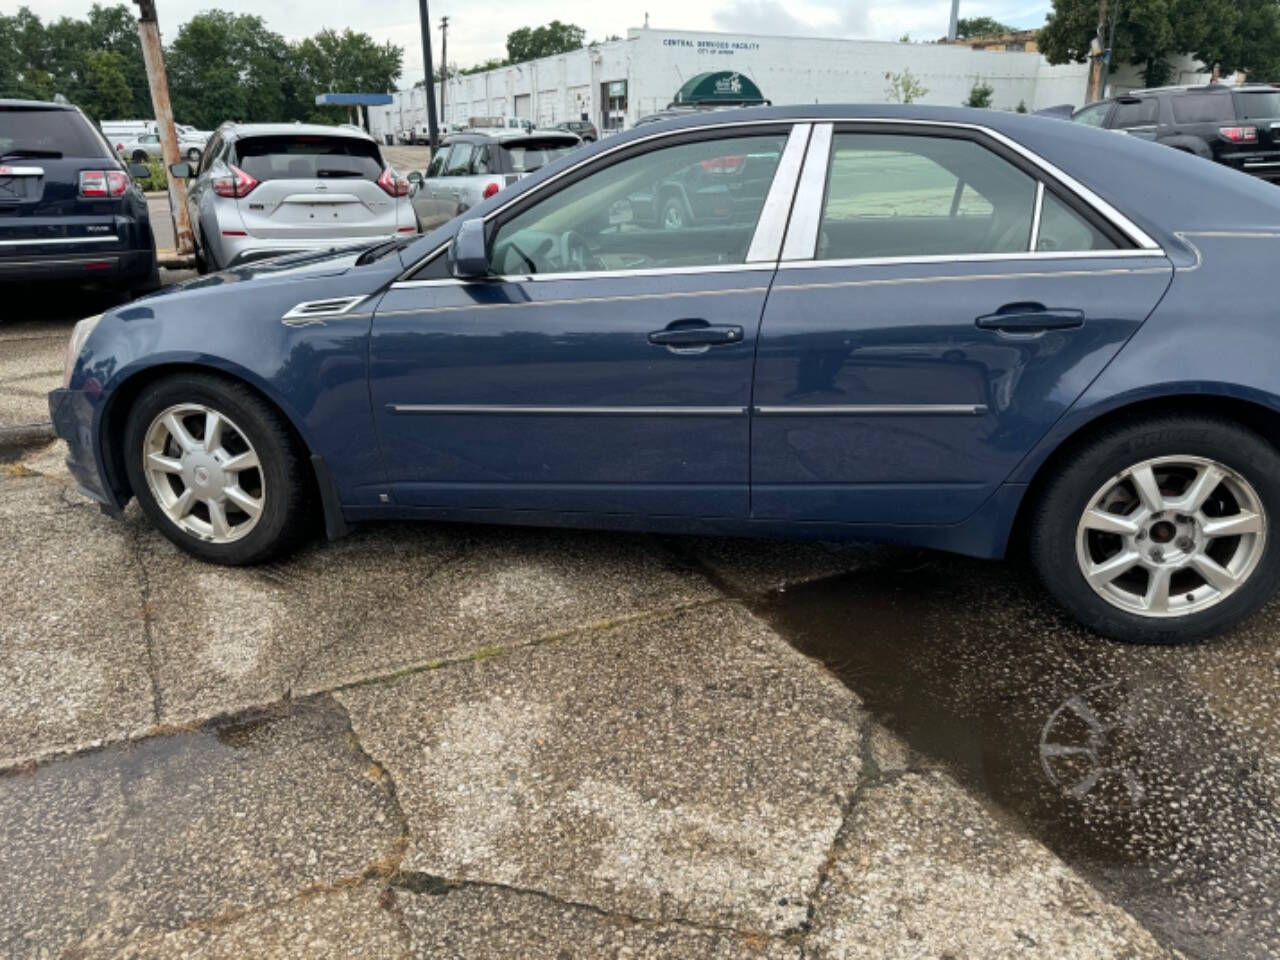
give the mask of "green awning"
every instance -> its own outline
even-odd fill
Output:
[[[725,103],[736,104],[760,104],[767,103],[760,90],[752,80],[742,74],[731,71],[719,71],[700,74],[685,82],[676,93],[673,104]]]

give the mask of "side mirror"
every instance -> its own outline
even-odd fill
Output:
[[[414,170],[416,171],[410,171],[407,175],[407,179],[410,184],[416,186],[420,186],[424,178],[422,172]]]
[[[169,166],[169,171],[172,176],[178,179],[189,179],[194,175],[191,166],[188,162],[179,162]]]
[[[130,163],[128,166],[129,175],[135,180],[147,180],[150,176],[150,169],[146,164],[140,163]]]
[[[478,279],[490,276],[485,237],[485,225],[483,220],[476,218],[462,222],[448,251],[448,266],[452,276],[462,279]]]

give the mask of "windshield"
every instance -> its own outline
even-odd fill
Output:
[[[376,181],[383,171],[383,165],[376,145],[372,142],[353,138],[316,135],[284,135],[247,138],[236,143],[237,165],[249,175],[261,181],[280,179],[357,178]]]
[[[1280,118],[1280,90],[1272,91],[1241,92],[1234,95],[1238,120],[1251,120]]]
[[[558,140],[522,141],[501,144],[501,148],[506,155],[511,172],[528,174],[570,152],[577,144]]]
[[[101,158],[110,156],[105,145],[86,121],[76,112],[71,110],[45,109],[0,108],[0,156],[15,156]]]

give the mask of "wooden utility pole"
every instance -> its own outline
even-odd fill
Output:
[[[433,154],[438,146],[438,132],[434,86],[434,74],[432,60],[429,13],[427,0],[419,0],[420,25],[423,51],[425,79],[424,81],[429,142]]]
[[[1104,44],[1107,31],[1107,18],[1108,0],[1099,0],[1099,15],[1098,26],[1094,42],[1091,46],[1091,58],[1087,102],[1091,103],[1102,99],[1103,93],[1104,60],[1105,52]]]
[[[192,234],[186,208],[186,181],[169,175],[169,168],[182,160],[174,123],[155,4],[155,0],[135,0],[140,9],[138,26],[144,60],[161,146],[169,197],[170,210],[174,225],[176,249],[179,254],[192,254],[194,250]]]
[[[440,120],[447,125],[447,115],[446,104],[447,86],[449,74],[447,55],[447,33],[449,18],[445,15],[441,20],[440,26],[442,37],[441,59],[442,63],[441,72],[442,77],[440,99]]]

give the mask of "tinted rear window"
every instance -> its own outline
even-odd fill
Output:
[[[570,152],[577,144],[556,141],[523,141],[503,143],[501,148],[507,156],[510,171],[517,173],[529,173]]]
[[[1234,119],[1233,106],[1229,94],[1202,94],[1182,94],[1172,98],[1172,107],[1175,121],[1182,123],[1204,123],[1228,121]]]
[[[0,156],[27,150],[58,153],[66,157],[102,158],[111,156],[103,142],[84,118],[73,110],[0,109]]]
[[[248,137],[235,143],[236,162],[244,171],[258,180],[293,179],[356,178],[376,180],[384,169],[375,143],[351,138],[301,135]]]
[[[1237,117],[1241,120],[1280,119],[1280,90],[1273,92],[1263,91],[1238,93],[1234,94]]]
[[[1125,129],[1140,126],[1156,124],[1158,115],[1158,101],[1151,99],[1134,102],[1120,101],[1117,105],[1115,114],[1111,125],[1115,128]]]

